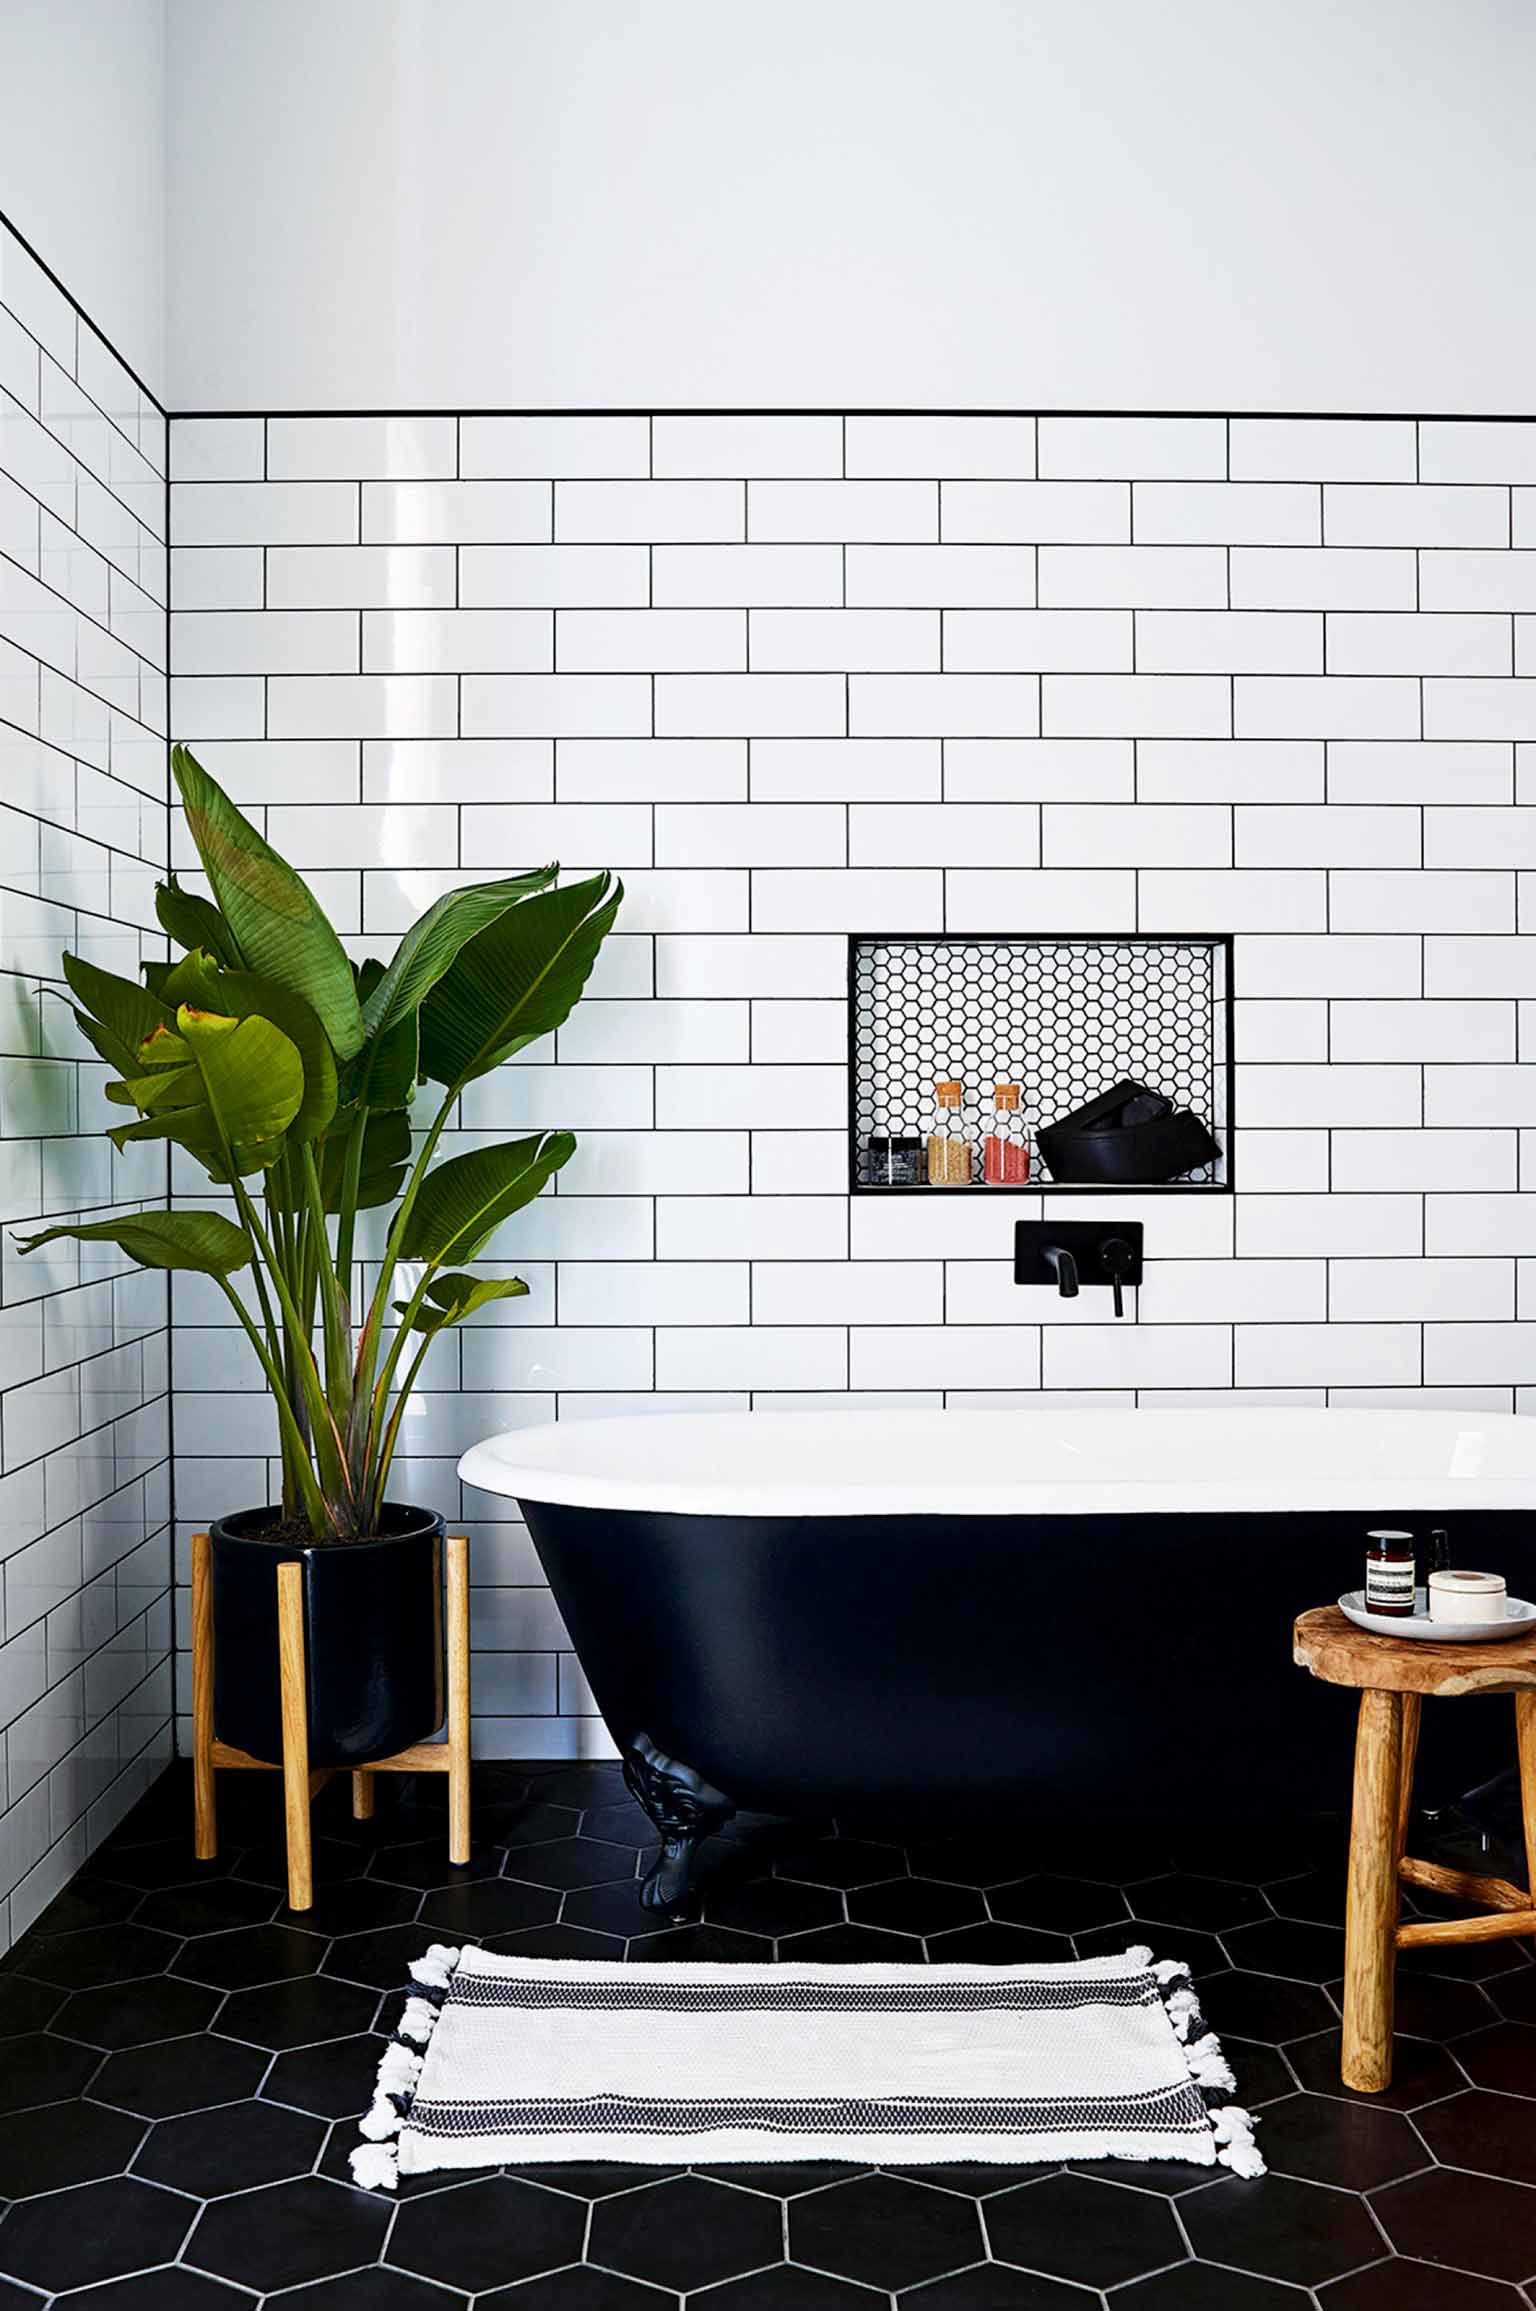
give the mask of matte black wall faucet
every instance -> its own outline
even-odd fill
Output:
[[[1080,1287],[1077,1263],[1073,1253],[1065,1247],[1052,1243],[1041,1247],[1039,1258],[1055,1275],[1060,1296],[1065,1299],[1078,1297]]]
[[[1022,1221],[1015,1224],[1015,1284],[1054,1285],[1062,1299],[1076,1298],[1083,1287],[1094,1285],[1111,1287],[1116,1318],[1124,1316],[1124,1288],[1142,1281],[1142,1224],[1138,1222],[1098,1223],[1089,1221],[1035,1222]]]

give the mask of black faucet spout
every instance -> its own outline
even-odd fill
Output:
[[[1061,1246],[1045,1245],[1040,1252],[1041,1261],[1055,1274],[1060,1296],[1065,1299],[1079,1296],[1079,1273],[1076,1259],[1071,1251]]]

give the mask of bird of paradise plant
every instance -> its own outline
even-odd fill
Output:
[[[182,955],[143,966],[143,985],[68,954],[64,966],[82,1033],[113,1072],[106,1098],[137,1115],[109,1131],[116,1144],[161,1139],[187,1151],[228,1199],[228,1208],[161,1209],[49,1228],[21,1244],[26,1251],[61,1237],[113,1242],[142,1266],[211,1277],[246,1333],[278,1412],[285,1518],[316,1540],[344,1541],[376,1534],[409,1397],[434,1339],[496,1300],[526,1294],[523,1280],[469,1272],[505,1220],[532,1200],[575,1151],[570,1132],[541,1133],[434,1160],[466,1087],[563,1022],[579,998],[623,895],[608,873],[560,887],[556,865],[448,892],[404,934],[391,960],[352,963],[314,895],[185,747],[176,746],[171,767],[212,897],[168,880],[156,889],[156,918]],[[360,1296],[359,1214],[392,1209],[372,1291]],[[418,1145],[413,1135],[412,1103],[425,1085],[437,1101]],[[231,1280],[250,1271],[251,1306]]]

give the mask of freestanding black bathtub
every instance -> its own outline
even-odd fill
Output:
[[[1536,1420],[1450,1411],[1056,1410],[688,1414],[579,1422],[512,1432],[474,1447],[459,1465],[467,1483],[518,1499],[584,1670],[663,1848],[641,1898],[665,1913],[686,1903],[697,1845],[738,1807],[788,1814],[940,1820],[1285,1813],[1347,1803],[1352,1696],[1311,1682],[1290,1663],[1294,1614],[1360,1585],[1368,1526],[1447,1527],[1453,1563],[1493,1566],[1526,1596],[1536,1582]],[[1430,1713],[1419,1788],[1449,1794],[1507,1761],[1509,1729],[1486,1703]]]

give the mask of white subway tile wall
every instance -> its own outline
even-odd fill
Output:
[[[166,1157],[151,1146],[116,1154],[105,1138],[104,1069],[75,1028],[60,965],[66,949],[128,976],[163,947],[153,916],[153,883],[166,864],[166,419],[18,242],[0,225],[0,940],[0,1948],[22,1932],[159,1771],[170,1750],[173,1716],[167,1285],[104,1246],[54,1245],[23,1259],[16,1239],[71,1217],[100,1218],[165,1201]],[[220,608],[242,601],[233,567],[214,585]],[[208,437],[213,454],[243,456],[234,432]]]
[[[440,1347],[409,1419],[408,1484],[467,1523],[475,1544],[476,1737],[486,1754],[582,1754],[605,1746],[513,1507],[457,1486],[453,1456],[483,1430],[558,1416],[845,1399],[1204,1402],[1230,1388],[1278,1400],[1527,1406],[1536,1371],[1536,1185],[1536,842],[1526,817],[1536,784],[1536,427],[1426,421],[741,415],[173,421],[176,723],[275,841],[310,868],[356,953],[372,952],[452,883],[558,856],[566,869],[621,868],[630,895],[589,997],[564,1031],[465,1102],[464,1132],[569,1124],[581,1146],[551,1195],[507,1226],[495,1250],[533,1289]],[[1052,1200],[1051,1211],[1144,1219],[1148,1275],[1126,1320],[1013,1290],[1010,1224],[1039,1200],[847,1197],[845,939],[850,931],[1232,932],[1237,942],[1235,1195]],[[201,1327],[178,1464],[180,1530],[267,1489],[270,1428],[209,1295],[177,1289],[181,1321]],[[29,547],[61,481],[46,441],[27,441],[23,500],[0,518]],[[24,1047],[8,1088],[17,1115],[70,1117],[69,1098]],[[14,600],[39,650],[63,612],[55,590]],[[32,1387],[26,1323],[0,1349]],[[34,957],[49,929],[41,913],[18,928]],[[28,1427],[60,1414],[28,1396]]]

